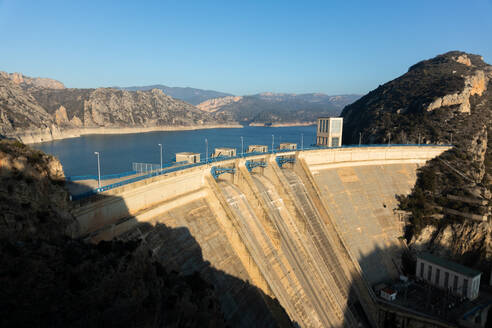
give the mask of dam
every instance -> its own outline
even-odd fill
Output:
[[[401,254],[406,246],[401,240],[403,225],[394,210],[397,206],[396,195],[408,194],[414,185],[418,168],[451,147],[426,145],[422,146],[402,146],[346,147],[258,154],[190,167],[126,184],[74,202],[73,213],[77,219],[76,236],[95,242],[114,239],[130,240],[135,238],[146,244],[155,258],[165,266],[187,273],[198,272],[219,291],[221,306],[229,323],[239,327],[273,327],[277,326],[312,327],[383,327],[387,313],[393,311],[404,317],[402,327],[410,327],[412,320],[433,326],[448,327],[429,318],[421,318],[403,309],[392,309],[390,304],[382,302],[373,291],[373,285],[396,279],[401,275]]]

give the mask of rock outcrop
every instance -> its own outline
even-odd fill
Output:
[[[209,99],[197,105],[197,108],[203,111],[210,112],[214,112],[218,110],[222,107],[229,104],[240,101],[244,97],[238,96],[227,96],[225,97]]]
[[[63,89],[65,88],[64,84],[59,81],[53,79],[47,78],[40,78],[38,77],[34,78],[22,75],[21,73],[9,73],[0,71],[0,76],[1,76],[12,81],[12,82],[25,88],[38,88],[59,89]]]
[[[68,89],[46,83],[18,74],[1,73],[0,78],[0,135],[7,137],[15,138],[27,143],[46,141],[81,135],[87,133],[114,133],[123,128],[128,132],[148,131],[162,129],[171,129],[224,126],[234,124],[230,116],[207,113],[189,104],[166,95],[159,88],[148,91],[128,91],[108,88],[88,89]]]

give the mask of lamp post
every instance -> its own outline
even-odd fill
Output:
[[[274,136],[272,133],[272,155],[274,152]]]
[[[160,148],[160,168],[162,171],[163,166],[162,153],[163,151],[162,144],[159,143],[158,145]]]
[[[97,156],[98,172],[98,190],[101,186],[101,182],[100,167],[100,156],[99,152],[95,152],[93,153]]]
[[[244,157],[244,143],[243,136],[240,137],[241,141],[241,157]]]
[[[303,150],[303,136],[304,136],[302,132],[301,134],[301,150]]]
[[[208,163],[208,140],[209,139],[205,138],[206,150],[206,163]]]

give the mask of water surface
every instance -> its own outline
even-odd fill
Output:
[[[94,152],[99,151],[101,160],[101,175],[131,171],[131,162],[160,163],[160,152],[159,143],[163,144],[163,162],[170,162],[175,160],[175,153],[186,151],[201,153],[204,159],[206,147],[205,139],[208,140],[209,157],[213,152],[215,147],[232,147],[237,149],[237,153],[241,153],[241,136],[243,136],[245,152],[249,144],[259,144],[268,145],[270,150],[272,142],[272,135],[275,135],[275,149],[280,142],[290,142],[297,143],[299,148],[301,143],[301,134],[304,134],[304,146],[308,146],[314,143],[316,130],[315,126],[287,127],[247,127],[241,128],[192,130],[188,131],[169,131],[112,135],[87,135],[76,138],[33,144],[33,147],[55,156],[61,161],[66,176],[97,174],[97,160]]]

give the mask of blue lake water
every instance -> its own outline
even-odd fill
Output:
[[[304,146],[307,147],[315,142],[316,126],[288,127],[251,127],[247,126],[243,128],[223,129],[209,129],[185,131],[169,131],[129,134],[111,135],[88,135],[77,138],[34,144],[33,147],[55,156],[61,161],[66,176],[97,174],[97,159],[93,152],[98,151],[100,154],[102,175],[131,171],[131,162],[139,162],[160,164],[160,152],[159,143],[163,144],[163,162],[170,162],[175,160],[175,153],[186,151],[201,153],[204,159],[206,147],[205,139],[208,140],[209,157],[213,152],[215,147],[229,147],[236,148],[238,155],[241,151],[241,135],[244,139],[245,152],[249,144],[262,144],[271,147],[273,134],[275,141],[275,148],[277,148],[280,142],[290,142],[297,143],[299,148],[301,143],[301,133],[304,137]]]

